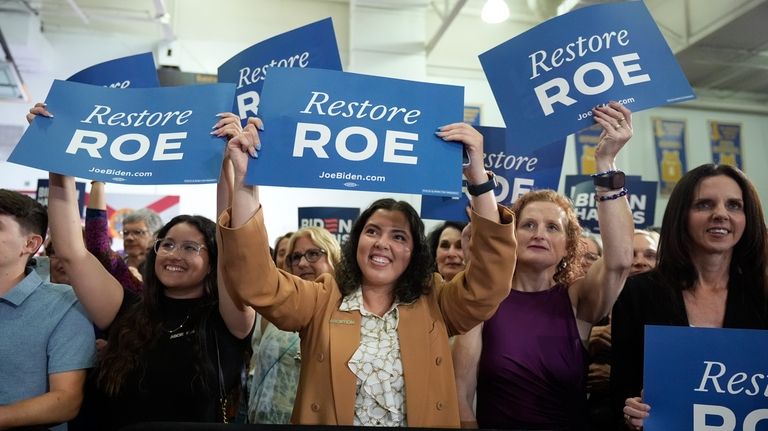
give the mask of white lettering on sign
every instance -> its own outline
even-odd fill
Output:
[[[606,50],[611,49],[611,43],[621,46],[627,46],[629,42],[627,30],[622,29],[618,32],[614,31],[593,35],[588,38],[579,35],[576,41],[569,43],[563,48],[557,48],[550,55],[544,50],[537,51],[529,55],[531,62],[531,75],[529,79],[533,79],[537,77],[542,73],[548,72],[559,67],[566,62],[571,62],[585,56],[589,53],[596,53],[604,49]],[[540,68],[543,72],[538,72]]]
[[[145,135],[134,133],[117,136],[110,144],[109,151],[111,156],[117,160],[128,162],[138,160],[146,156],[151,147],[151,142]],[[108,136],[102,132],[77,129],[64,152],[71,154],[76,154],[78,150],[85,150],[91,158],[102,158],[99,150],[107,145],[109,140]],[[180,149],[182,143],[174,140],[184,140],[187,136],[187,132],[178,132],[174,133],[160,133],[152,157],[152,161],[179,160],[183,158],[183,152],[167,152],[171,150]]]
[[[421,114],[421,110],[398,107],[390,107],[383,105],[373,105],[370,100],[349,102],[342,100],[336,100],[328,104],[330,97],[328,93],[312,91],[312,96],[304,109],[299,113],[335,116],[339,116],[347,118],[355,118],[360,119],[367,118],[376,121],[384,119],[388,122],[399,120],[406,124],[411,125],[415,124]]]
[[[307,51],[285,58],[277,60],[273,59],[268,63],[258,67],[251,68],[246,66],[240,69],[237,89],[239,89],[246,85],[250,85],[265,79],[268,68],[279,67],[295,67],[306,68],[309,64],[309,59],[310,55]]]
[[[356,126],[350,126],[340,130],[335,139],[335,149],[337,154],[346,160],[359,161],[370,159],[376,152],[378,148],[378,139],[374,132],[364,127]],[[292,157],[304,157],[306,149],[312,150],[317,158],[330,158],[324,147],[329,143],[332,137],[331,129],[322,124],[298,122],[295,136]],[[411,164],[417,164],[417,157],[403,154],[401,153],[413,151],[413,144],[404,142],[406,140],[418,141],[418,134],[388,130],[385,135],[384,140],[383,162],[388,163]],[[365,145],[360,151],[354,151],[349,148],[348,139],[353,136],[362,136]]]
[[[169,123],[178,125],[182,125],[186,123],[193,112],[192,110],[180,111],[158,112],[149,113],[146,109],[141,112],[118,112],[112,113],[112,109],[108,106],[102,105],[94,105],[94,110],[80,123],[95,124],[103,125],[129,127],[153,127],[158,125],[165,126]]]
[[[614,74],[608,65],[598,62],[588,62],[579,67],[574,74],[573,81],[574,86],[581,95],[597,95],[609,90],[614,84]],[[571,90],[568,80],[561,77],[557,77],[535,87],[534,92],[545,116],[549,116],[554,113],[554,106],[557,102],[567,107],[574,104],[578,101],[570,96]],[[639,60],[638,53],[631,53],[612,57],[613,64],[622,82],[625,86],[651,81],[649,74],[631,74],[642,70],[640,65],[629,62]],[[599,82],[592,86],[586,82],[585,77],[588,72],[597,72],[600,76]]]

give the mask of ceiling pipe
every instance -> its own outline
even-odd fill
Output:
[[[87,25],[90,24],[90,20],[86,14],[83,11],[77,4],[74,0],[67,0],[67,2],[76,15],[78,16],[83,23]]]
[[[442,37],[458,15],[467,2],[469,0],[458,0],[451,10],[443,20],[440,26],[433,37],[429,41],[426,45],[425,50],[428,57]]]

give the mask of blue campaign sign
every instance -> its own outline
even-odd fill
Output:
[[[644,373],[644,401],[652,407],[650,414],[643,424],[646,431],[678,430],[723,431],[768,431],[768,372],[765,361],[768,356],[768,331],[762,330],[701,328],[646,325],[645,330]]]
[[[301,68],[316,68],[342,71],[342,67],[331,17],[327,18],[260,42],[240,52],[218,68],[218,82],[227,82],[236,84],[236,100],[234,110],[243,120],[250,116],[255,116],[259,114],[260,96],[265,80],[272,68],[290,67]]]
[[[480,55],[480,60],[507,127],[513,130],[516,138],[533,143],[554,141],[593,124],[591,108],[612,101],[619,101],[635,112],[664,104],[694,99],[695,95],[643,2],[639,1],[628,1],[584,7],[562,16],[553,18],[526,32]]]
[[[154,184],[212,183],[217,181],[224,148],[223,140],[209,134],[217,119],[216,114],[228,110],[234,93],[234,86],[230,84],[218,84],[123,90],[55,80],[46,99],[48,109],[56,118],[36,117],[7,161],[48,171],[95,180],[131,184]]]
[[[151,88],[160,86],[156,68],[152,53],[147,52],[140,54],[119,58],[91,66],[69,77],[66,81],[116,88]]]
[[[581,225],[585,229],[599,234],[597,206],[595,195],[595,188],[591,175],[568,175],[565,181],[565,194],[571,198]],[[657,181],[643,181],[640,176],[634,176],[626,175],[625,186],[628,190],[627,197],[633,217],[635,228],[642,229],[654,226],[655,209],[658,185]]]
[[[325,229],[335,237],[340,245],[349,238],[354,222],[358,217],[361,209],[357,208],[327,207],[299,207],[298,212],[299,228],[312,227],[317,227]]]
[[[457,196],[461,189],[461,144],[443,141],[435,135],[437,127],[462,121],[464,88],[317,69],[279,68],[271,71],[263,90],[261,111],[265,129],[260,136],[263,146],[258,159],[251,160],[246,180],[249,184]]]
[[[479,126],[475,128],[484,136],[485,167],[496,174],[499,185],[494,191],[497,202],[509,206],[520,196],[531,190],[538,189],[552,189],[557,190],[561,173],[566,140],[564,139],[541,145],[533,145],[516,139],[509,129],[504,128]],[[422,196],[421,218],[457,221],[468,221],[465,209],[469,202],[468,196],[458,199]]]

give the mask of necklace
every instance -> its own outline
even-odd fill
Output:
[[[170,330],[168,330],[164,328],[162,329],[165,331],[169,334],[173,334],[182,329],[187,322],[188,322],[190,318],[190,314],[187,314],[185,318],[182,323],[175,328]]]

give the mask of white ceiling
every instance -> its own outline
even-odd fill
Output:
[[[275,34],[317,19],[304,13],[313,5],[312,14],[317,14],[318,7],[334,18],[341,51],[347,50],[352,41],[347,41],[351,8],[360,7],[387,10],[424,10],[428,69],[450,75],[482,78],[477,55],[550,17],[561,3],[579,6],[607,2],[602,0],[507,0],[512,13],[510,20],[498,25],[486,25],[478,17],[485,0],[220,0],[216,2],[199,0],[0,0],[0,13],[20,16],[38,16],[42,34],[64,32],[121,34],[154,38],[159,44],[175,38],[214,41],[244,41],[248,39],[247,29],[254,26],[275,28]],[[757,104],[768,104],[768,0],[645,0],[647,5],[690,81],[700,95],[722,100],[747,100]],[[0,28],[12,46],[16,34],[8,34],[7,28]]]

